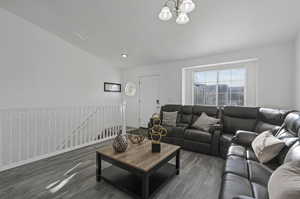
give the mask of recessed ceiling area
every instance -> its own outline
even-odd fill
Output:
[[[29,21],[100,58],[117,67],[134,67],[197,57],[234,50],[281,41],[292,40],[295,36],[300,26],[300,0],[277,1],[271,0],[194,0],[197,8],[190,14],[191,22],[184,25],[178,25],[172,21],[164,22],[158,19],[158,15],[163,5],[166,0],[115,0],[111,1],[95,0],[2,0],[0,6],[5,9]],[[120,55],[124,51],[131,55],[125,61]]]

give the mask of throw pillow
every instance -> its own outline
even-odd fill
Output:
[[[163,112],[163,118],[162,125],[175,127],[176,125],[177,116],[178,112],[177,111],[175,112]]]
[[[262,133],[255,138],[252,143],[252,147],[256,155],[258,160],[262,163],[265,163],[271,160],[278,155],[285,145],[284,141],[279,140],[279,139],[274,136],[273,135],[271,131],[266,131]]]
[[[197,129],[202,130],[208,132],[210,127],[213,125],[217,124],[220,120],[213,117],[209,117],[204,111],[199,118],[196,120],[192,126],[193,127]]]
[[[294,161],[282,165],[273,172],[268,183],[268,187],[269,197],[271,199],[299,199],[300,197],[300,161]]]

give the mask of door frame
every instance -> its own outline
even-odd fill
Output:
[[[141,80],[142,78],[153,77],[157,77],[158,79],[158,84],[159,86],[160,84],[160,74],[153,74],[149,75],[144,75],[138,76],[138,92],[139,90],[138,95],[138,124],[140,128],[141,126]],[[160,103],[158,104],[161,104],[160,95],[160,87],[158,86],[158,98]]]

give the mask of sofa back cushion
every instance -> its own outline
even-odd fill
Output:
[[[256,126],[255,130],[257,133],[261,133],[267,130],[271,130],[272,129],[277,128],[282,125],[286,116],[289,112],[290,111],[276,109],[264,108],[259,108],[258,117],[258,122]]]
[[[222,112],[222,118],[224,129],[224,133],[227,134],[235,134],[236,130],[254,131],[257,122],[258,112],[258,108],[256,107],[250,107],[230,106],[225,106]]]
[[[163,112],[176,112],[177,110],[177,120],[176,122],[177,124],[180,120],[182,112],[182,106],[180,105],[175,105],[171,104],[169,105],[165,105],[161,107],[160,116],[161,121],[163,121]]]
[[[203,112],[205,112],[208,116],[216,118],[218,118],[218,115],[219,111],[218,107],[214,106],[205,106],[195,105],[194,107],[193,105],[192,116],[192,123],[193,123],[200,117]]]
[[[286,117],[284,124],[281,129],[277,132],[276,137],[281,140],[285,142],[285,146],[283,149],[276,158],[278,163],[282,164],[288,161],[298,159],[300,160],[300,146],[299,137],[300,135],[298,133],[300,129],[300,116],[298,112],[292,112],[294,113],[289,113]]]
[[[286,156],[289,151],[299,139],[299,138],[296,137],[292,135],[287,132],[281,132],[283,133],[278,136],[275,136],[279,139],[285,142],[285,146],[280,152],[276,158],[278,163],[280,165],[284,163]]]
[[[181,113],[181,115],[179,119],[179,123],[188,125],[189,127],[192,123],[192,114],[193,106],[182,106]]]
[[[289,113],[286,117],[284,122],[285,126],[285,129],[293,135],[295,136],[299,136],[300,122],[300,113],[298,112],[291,112],[293,113]]]

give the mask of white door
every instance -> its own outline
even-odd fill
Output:
[[[152,114],[158,112],[160,107],[159,94],[159,78],[161,78],[157,75],[153,76],[148,76],[140,77],[139,82],[139,89],[140,93],[139,98],[139,121],[140,127],[147,127],[148,125],[149,119],[151,118]]]

